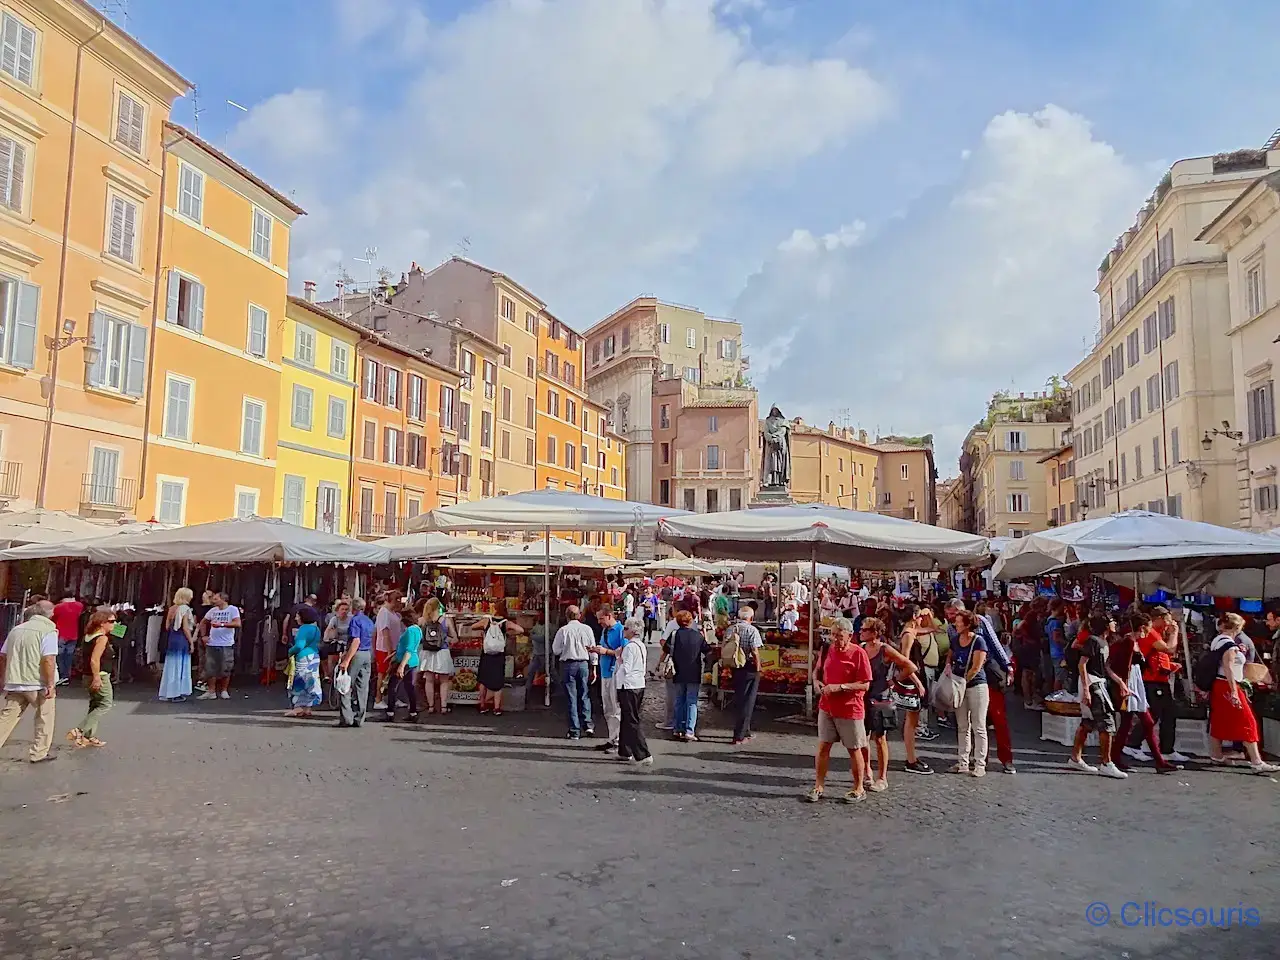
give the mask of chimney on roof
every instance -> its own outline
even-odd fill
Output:
[[[304,281],[304,289],[303,294],[304,300],[310,303],[315,303],[316,282],[312,281]]]
[[[836,434],[835,425],[835,421],[829,421],[827,429],[827,433],[833,436]]]
[[[858,430],[858,438],[860,443],[866,444],[868,441],[868,432],[864,429]]]

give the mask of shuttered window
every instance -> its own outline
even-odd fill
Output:
[[[118,98],[118,105],[116,127],[114,141],[135,153],[141,154],[143,149],[145,126],[145,111],[142,103],[122,90]]]
[[[136,254],[136,228],[138,217],[138,209],[136,204],[114,193],[111,197],[107,250],[110,254],[131,264],[135,262]]]
[[[197,222],[202,221],[204,175],[194,168],[184,164],[180,168],[179,195],[179,213],[185,217]]]
[[[36,39],[36,32],[10,13],[4,13],[0,28],[0,70],[30,87],[34,84],[34,59]]]
[[[28,151],[26,145],[8,137],[0,136],[0,204],[9,209],[19,213],[23,211],[25,189],[25,174]]]

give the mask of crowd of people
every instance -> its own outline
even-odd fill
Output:
[[[826,612],[829,636],[821,645],[814,668],[818,741],[810,802],[823,799],[833,745],[841,743],[849,755],[854,784],[844,797],[852,803],[888,789],[892,734],[901,729],[905,771],[925,776],[935,772],[915,749],[949,727],[956,731],[955,775],[986,776],[992,732],[1001,771],[1016,773],[1006,702],[1037,712],[1056,699],[1078,701],[1081,721],[1067,765],[1079,771],[1122,780],[1133,762],[1151,762],[1160,774],[1180,769],[1189,759],[1175,751],[1176,714],[1173,684],[1184,672],[1178,620],[1163,606],[1081,612],[1076,605],[1042,597],[1017,607],[1001,600],[968,608],[962,599],[928,596],[929,602],[849,583],[795,580],[783,586],[770,573],[748,598],[739,577],[698,584],[610,583],[605,592],[569,607],[551,645],[565,699],[568,739],[596,736],[591,697],[597,683],[607,736],[596,748],[634,765],[654,764],[641,720],[650,665],[645,641],[661,633],[657,677],[665,681],[666,717],[656,725],[678,742],[698,741],[699,697],[715,646],[722,666],[733,671],[733,746],[751,741],[764,640],[756,621],[757,608],[776,615],[781,630],[797,628],[797,612],[813,606]],[[287,646],[289,718],[310,719],[329,689],[338,709],[337,728],[358,728],[368,719],[392,722],[399,704],[414,723],[422,712],[447,714],[458,628],[445,611],[445,588],[427,584],[412,604],[394,586],[379,590],[374,602],[344,595],[322,611],[313,594],[288,612],[281,641]],[[0,717],[0,746],[28,709],[35,709],[35,737],[28,759],[39,764],[52,758],[55,691],[78,673],[88,690],[87,714],[67,735],[74,747],[102,747],[101,725],[113,702],[116,613],[66,597],[59,603],[35,597],[0,649],[5,701]],[[1242,616],[1225,612],[1204,655],[1193,665],[1195,685],[1208,699],[1209,760],[1216,764],[1244,761],[1256,774],[1277,772],[1261,755],[1259,723],[1249,700],[1260,657]],[[206,593],[202,616],[192,611],[192,590],[177,589],[163,617],[164,663],[157,696],[165,701],[228,699],[240,611],[225,593]],[[494,617],[479,625],[485,636],[479,671],[480,712],[501,715],[507,638],[523,631],[515,622]],[[1090,733],[1098,735],[1099,762],[1089,764],[1084,755]],[[1280,636],[1280,614],[1267,613],[1268,630]]]

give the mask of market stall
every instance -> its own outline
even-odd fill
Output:
[[[582,532],[626,532],[634,535],[644,528],[654,526],[660,518],[685,514],[685,512],[643,503],[610,499],[562,490],[534,490],[436,509],[407,522],[408,532],[429,531],[449,532],[462,531],[539,533],[543,535],[544,621],[544,661],[550,664],[551,612],[552,530],[570,530]],[[545,703],[550,704],[550,684],[545,691]]]
[[[701,559],[736,558],[761,561],[809,560],[811,576],[815,581],[818,562],[854,568],[889,570],[925,570],[975,562],[990,556],[986,538],[872,513],[811,504],[761,508],[663,519],[659,523],[658,538],[686,554]],[[811,591],[805,632],[804,693],[806,711],[812,715],[815,639],[819,626],[815,591]]]

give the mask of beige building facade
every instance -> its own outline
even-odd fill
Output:
[[[1245,528],[1270,529],[1280,525],[1280,503],[1277,496],[1277,471],[1280,466],[1280,440],[1276,427],[1274,380],[1280,363],[1280,307],[1276,306],[1280,285],[1280,170],[1258,178],[1197,237],[1225,252],[1228,293],[1229,339],[1233,373],[1233,414],[1231,423],[1239,437],[1212,430],[1198,441],[1202,448],[1235,450],[1236,524]]]
[[[1039,460],[1044,472],[1045,502],[1048,514],[1046,523],[1048,527],[1058,527],[1080,519],[1075,484],[1075,466],[1073,448],[1069,443]]]
[[[1237,454],[1231,434],[1239,430],[1234,391],[1227,257],[1220,248],[1202,238],[1204,230],[1261,175],[1280,167],[1280,151],[1244,151],[1177,161],[1099,266],[1097,293],[1101,310],[1094,349],[1069,372],[1079,502],[1088,515],[1141,508],[1213,523],[1234,525],[1240,518]]]
[[[875,511],[880,500],[878,489],[880,454],[868,440],[866,432],[838,427],[830,422],[826,430],[806,424],[797,417],[791,424],[792,498],[798,503],[821,503],[826,505],[866,511]]]
[[[695,512],[716,512],[746,508],[757,488],[759,449],[758,413],[754,396],[738,400],[701,400],[699,387],[681,379],[669,379],[656,382],[653,419],[655,426],[655,502]]]
[[[918,442],[904,442],[900,440],[882,438],[873,445],[879,456],[878,513],[933,525],[938,523],[936,472],[932,447],[924,437]]]
[[[938,482],[937,487],[937,494],[939,518],[938,525],[945,528],[955,530],[964,530],[964,514],[961,495],[964,488],[958,478],[950,478]]]
[[[1046,493],[1040,459],[1070,441],[1069,394],[1063,390],[1012,397],[998,395],[989,405],[987,417],[972,428],[963,445],[961,491],[968,502],[961,501],[962,529],[985,536],[1022,537],[1048,528]]]
[[[653,297],[636,298],[586,331],[584,360],[587,390],[592,401],[608,411],[610,426],[626,443],[625,487],[627,499],[658,504],[662,479],[668,481],[668,493],[682,503],[685,489],[695,489],[704,508],[706,491],[713,488],[724,492],[722,510],[726,509],[733,489],[741,488],[745,504],[755,493],[756,458],[733,453],[734,470],[741,476],[708,477],[704,468],[695,468],[695,449],[722,445],[706,443],[700,433],[683,445],[680,461],[695,473],[684,477],[676,469],[673,427],[661,428],[666,439],[658,439],[658,420],[663,402],[669,406],[669,416],[704,405],[723,409],[725,418],[736,421],[739,415],[728,411],[756,408],[757,394],[745,375],[750,361],[742,352],[742,326],[735,321],[711,318],[695,308],[666,302]],[[641,560],[653,556],[655,544],[651,533],[634,544],[633,555]],[[663,463],[661,444],[665,442],[671,462]],[[742,463],[751,462],[749,475]]]

